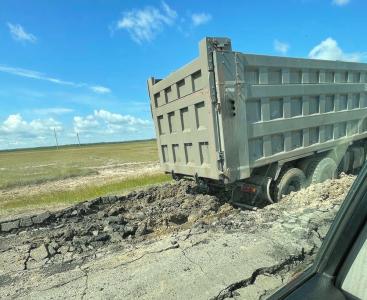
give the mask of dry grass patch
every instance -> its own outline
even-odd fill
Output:
[[[19,212],[37,208],[42,208],[55,206],[62,206],[74,204],[88,199],[92,199],[100,196],[122,194],[128,191],[139,187],[166,182],[171,180],[170,176],[163,174],[154,174],[152,175],[142,176],[126,179],[111,183],[106,183],[100,186],[92,185],[88,185],[71,190],[64,190],[48,192],[44,192],[39,194],[29,195],[22,195],[7,201],[5,199],[0,202],[0,214],[3,215],[6,213],[15,212]]]

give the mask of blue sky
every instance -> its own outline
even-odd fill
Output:
[[[366,20],[367,2],[363,0],[212,1],[208,0],[164,1],[79,0],[73,1],[41,1],[0,0],[0,149],[54,145],[53,133],[54,127],[62,144],[75,143],[78,131],[82,142],[102,142],[149,138],[155,137],[149,107],[149,100],[146,87],[147,77],[154,76],[160,78],[198,56],[198,42],[205,36],[224,36],[232,38],[232,48],[237,51],[252,53],[338,60],[367,61],[367,49]]]

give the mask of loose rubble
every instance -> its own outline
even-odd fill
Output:
[[[68,252],[81,253],[99,249],[107,244],[120,243],[124,241],[131,243],[143,240],[146,235],[162,235],[189,227],[200,219],[209,218],[225,207],[233,210],[225,201],[214,196],[197,193],[194,182],[182,181],[178,183],[152,187],[148,189],[131,193],[125,196],[111,196],[98,198],[94,200],[82,203],[55,213],[46,212],[38,215],[25,217],[1,223],[0,236],[6,236],[12,234],[27,236],[27,242],[37,249],[40,245],[44,245],[50,259],[62,252]]]
[[[32,292],[32,287],[27,285],[26,273],[31,278],[42,271],[51,274],[73,272],[108,256],[127,253],[137,253],[139,249],[148,249],[169,240],[170,245],[147,253],[164,256],[168,251],[179,251],[182,259],[190,261],[189,253],[194,246],[199,251],[208,251],[210,243],[237,235],[244,239],[251,239],[254,244],[267,241],[278,249],[258,249],[269,256],[280,261],[265,267],[254,269],[249,276],[229,284],[208,298],[223,299],[230,297],[238,297],[246,299],[255,299],[265,296],[289,279],[291,274],[311,262],[355,177],[343,175],[340,179],[328,181],[289,195],[280,202],[255,211],[244,211],[230,205],[225,195],[210,195],[201,193],[193,181],[184,181],[152,187],[123,196],[109,196],[82,203],[57,212],[47,212],[37,215],[0,222],[0,264],[5,267],[0,272],[0,298],[26,296]],[[223,242],[221,247],[227,247],[228,252],[232,246],[223,246],[228,242]],[[146,253],[137,259],[147,259]],[[185,250],[184,243],[189,243],[190,247]],[[86,287],[83,293],[83,297],[89,292]],[[87,276],[84,271],[78,278]],[[272,280],[264,278],[269,273]],[[261,288],[261,281],[267,283]],[[287,237],[287,243],[281,240]],[[202,271],[206,268],[200,265]],[[16,289],[11,286],[18,285]]]

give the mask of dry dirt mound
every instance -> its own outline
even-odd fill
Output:
[[[46,212],[38,215],[20,218],[2,223],[0,234],[5,238],[12,234],[16,234],[28,238],[24,241],[31,252],[41,248],[47,259],[57,260],[67,253],[77,254],[95,252],[107,244],[123,245],[123,242],[134,243],[145,240],[147,236],[154,237],[190,227],[199,220],[206,219],[219,213],[223,214],[234,209],[224,202],[226,201],[215,196],[199,194],[193,181],[182,181],[177,183],[151,187],[145,190],[131,193],[125,196],[115,196],[101,197],[94,200],[82,203],[55,213]],[[7,247],[5,242],[0,248]]]
[[[311,219],[307,215],[307,209],[313,214],[322,203],[323,209],[332,209],[341,202],[354,179],[354,176],[343,176],[339,179],[312,186],[297,193],[293,193],[280,202],[266,207],[257,211],[243,211],[234,208],[225,201],[229,200],[223,195],[207,195],[199,193],[194,182],[190,181],[182,181],[172,184],[157,186],[123,196],[109,196],[82,203],[55,213],[46,213],[5,222],[1,224],[0,236],[9,241],[1,244],[0,251],[4,251],[14,243],[24,243],[28,250],[28,254],[38,251],[42,253],[42,259],[52,262],[70,260],[94,254],[108,245],[116,245],[122,247],[127,244],[133,244],[193,227],[234,230],[241,229],[249,232],[267,228],[275,221],[279,221],[291,222],[289,226],[297,228],[297,223]],[[338,207],[329,215],[332,220]],[[13,234],[19,235],[20,241],[13,238]],[[28,258],[32,261],[32,255]]]
[[[342,174],[339,179],[329,180],[323,183],[313,185],[298,192],[293,192],[289,195],[285,197],[279,202],[265,207],[256,211],[243,211],[239,214],[231,214],[226,217],[221,218],[218,222],[213,225],[218,226],[222,226],[233,229],[237,228],[241,228],[247,231],[254,231],[260,228],[268,228],[274,221],[286,222],[290,221],[294,223],[293,227],[297,227],[297,223],[304,221],[308,221],[320,212],[330,212],[330,221],[334,219],[335,214],[339,209],[341,203],[345,198],[349,190],[355,179],[355,175],[348,175]]]

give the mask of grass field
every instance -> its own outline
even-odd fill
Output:
[[[52,148],[30,149],[0,152],[0,215],[5,215],[11,213],[23,213],[30,210],[44,209],[67,205],[104,195],[113,194],[120,194],[135,188],[167,181],[171,178],[157,170],[158,155],[155,141],[138,141],[122,143],[62,147],[58,149]],[[153,171],[144,167],[148,165],[154,165]]]
[[[79,147],[62,147],[57,150],[56,148],[17,150],[0,152],[0,189],[14,187],[22,185],[33,184],[79,176],[83,176],[97,173],[99,167],[103,167],[131,162],[139,162],[156,161],[158,160],[156,144],[155,141],[143,141],[139,142],[108,144],[87,145]]]
[[[135,188],[160,183],[170,180],[170,177],[164,174],[154,174],[151,175],[136,177],[115,182],[107,183],[100,185],[91,185],[83,186],[70,190],[63,190],[48,192],[32,195],[23,195],[9,201],[4,201],[0,202],[0,210],[6,211],[22,209],[23,210],[28,208],[32,209],[41,206],[59,205],[72,204],[86,200],[95,198],[102,195],[121,194]]]

